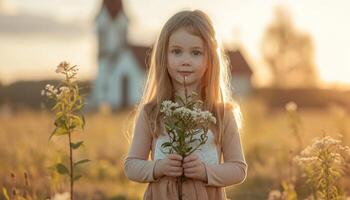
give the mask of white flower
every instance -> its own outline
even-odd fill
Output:
[[[216,121],[215,117],[212,115],[213,114],[208,111],[202,111],[201,116],[202,114],[202,116],[205,120],[205,121],[209,122],[216,123]]]
[[[268,200],[277,200],[281,199],[282,195],[280,191],[278,190],[273,190],[269,192]]]
[[[53,85],[48,84],[44,87],[46,88],[41,91],[41,95],[44,96],[46,95],[47,97],[56,96],[58,95],[58,90],[56,89],[55,88]]]
[[[297,110],[297,108],[298,108],[296,103],[292,101],[290,102],[288,102],[285,106],[286,110],[289,112],[293,112]]]
[[[318,160],[318,157],[315,156],[305,157],[296,156],[294,159],[299,165],[303,165],[308,164],[314,162]]]
[[[341,143],[341,141],[333,138],[329,136],[327,136],[323,138],[323,143],[324,141],[325,145],[329,146],[330,145],[336,145],[340,143]]]
[[[70,198],[70,194],[67,192],[61,194],[59,193],[55,194],[52,200],[69,200]]]
[[[69,66],[69,63],[65,61],[62,62],[58,65],[56,69],[56,73],[61,73],[65,71]]]
[[[179,107],[179,104],[177,103],[175,103],[169,100],[166,100],[162,102],[160,112],[164,113],[167,117],[174,115],[173,114],[173,109]]]
[[[174,112],[175,115],[178,115],[183,118],[186,117],[191,116],[191,110],[187,109],[189,108],[183,107],[179,107],[175,109]]]
[[[320,138],[316,138],[314,139],[314,143],[312,144],[312,148],[317,149],[323,148],[325,147],[329,147],[335,145],[337,145],[341,143],[341,141],[333,138],[329,136],[327,136]]]
[[[339,153],[335,153],[331,152],[330,154],[334,162],[334,163],[338,164],[342,164],[343,162],[343,158]]]
[[[350,150],[349,146],[339,146],[339,149],[345,152],[346,155],[347,153],[347,156],[350,156]]]
[[[68,91],[69,89],[69,88],[65,86],[62,86],[58,89],[61,91]]]

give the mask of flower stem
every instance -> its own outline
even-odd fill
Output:
[[[186,80],[186,76],[183,76],[183,84],[184,88],[185,92],[184,90],[185,94],[185,106],[186,106],[188,101],[187,98],[187,93]]]
[[[74,171],[73,162],[73,158],[72,145],[71,147],[72,142],[71,133],[72,135],[71,122],[71,115],[72,111],[71,107],[68,107],[68,114],[67,112],[68,120],[68,128],[69,148],[70,167],[70,196],[71,200],[74,200],[73,194],[74,192]],[[71,102],[71,99],[69,96],[68,101],[68,106]],[[69,83],[69,78],[67,78],[67,82]]]
[[[178,190],[178,194],[179,200],[182,200],[182,179],[183,178],[179,177],[177,179]]]
[[[73,177],[74,179],[74,174],[73,161],[73,157],[71,145],[71,132],[70,130],[68,135],[69,137],[69,142],[70,158],[70,172],[71,170],[70,177],[70,192],[71,200],[75,199],[73,197],[74,182]]]

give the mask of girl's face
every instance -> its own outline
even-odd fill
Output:
[[[207,68],[206,57],[206,53],[204,47],[203,41],[200,37],[190,34],[185,28],[180,28],[171,34],[169,40],[167,56],[168,63],[167,68],[169,74],[175,87],[179,88],[183,85],[184,76],[186,76],[186,85],[194,85],[199,86],[201,79],[205,72]]]

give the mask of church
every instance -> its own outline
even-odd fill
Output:
[[[128,19],[126,14],[123,9],[123,5],[121,0],[103,0],[102,6],[95,19],[98,42],[98,72],[92,86],[92,91],[88,100],[88,105],[89,109],[99,110],[103,105],[113,110],[119,110],[134,105],[140,100],[146,76],[147,59],[150,57],[151,51],[150,47],[137,46],[128,44],[127,39]],[[239,50],[227,51],[227,55],[230,60],[231,65],[232,83],[234,90],[234,94],[240,96],[246,96],[251,92],[252,88],[251,82],[252,70]]]

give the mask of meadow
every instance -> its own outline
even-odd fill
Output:
[[[244,119],[241,135],[246,159],[248,164],[248,175],[244,183],[226,188],[227,198],[236,199],[267,199],[271,190],[282,190],[281,184],[283,180],[295,180],[295,189],[299,194],[298,199],[305,199],[307,187],[298,167],[293,161],[293,157],[312,142],[313,138],[328,135],[342,140],[343,144],[350,145],[350,114],[340,106],[332,105],[323,108],[311,109],[298,108],[297,112],[300,119],[297,129],[301,140],[295,135],[293,126],[287,110],[283,108],[272,109],[263,101],[256,98],[249,98],[241,101],[241,107]],[[2,192],[5,187],[11,197],[15,191],[17,196],[27,195],[27,199],[45,199],[56,194],[63,194],[68,191],[68,180],[59,176],[52,166],[59,161],[66,161],[66,137],[55,137],[49,141],[48,139],[54,127],[54,115],[46,110],[23,110],[15,112],[2,111],[0,115],[0,185],[2,189],[1,199],[5,199]],[[76,199],[110,199],[141,199],[146,184],[135,183],[128,180],[123,173],[122,166],[123,160],[127,153],[130,137],[128,131],[130,127],[131,110],[129,109],[113,114],[106,113],[86,114],[86,126],[83,133],[78,133],[72,136],[83,138],[85,146],[77,153],[77,157],[88,157],[91,161],[78,169],[84,175],[75,185]],[[348,168],[340,179],[341,187],[350,195],[350,174]],[[340,133],[344,137],[339,137]]]

